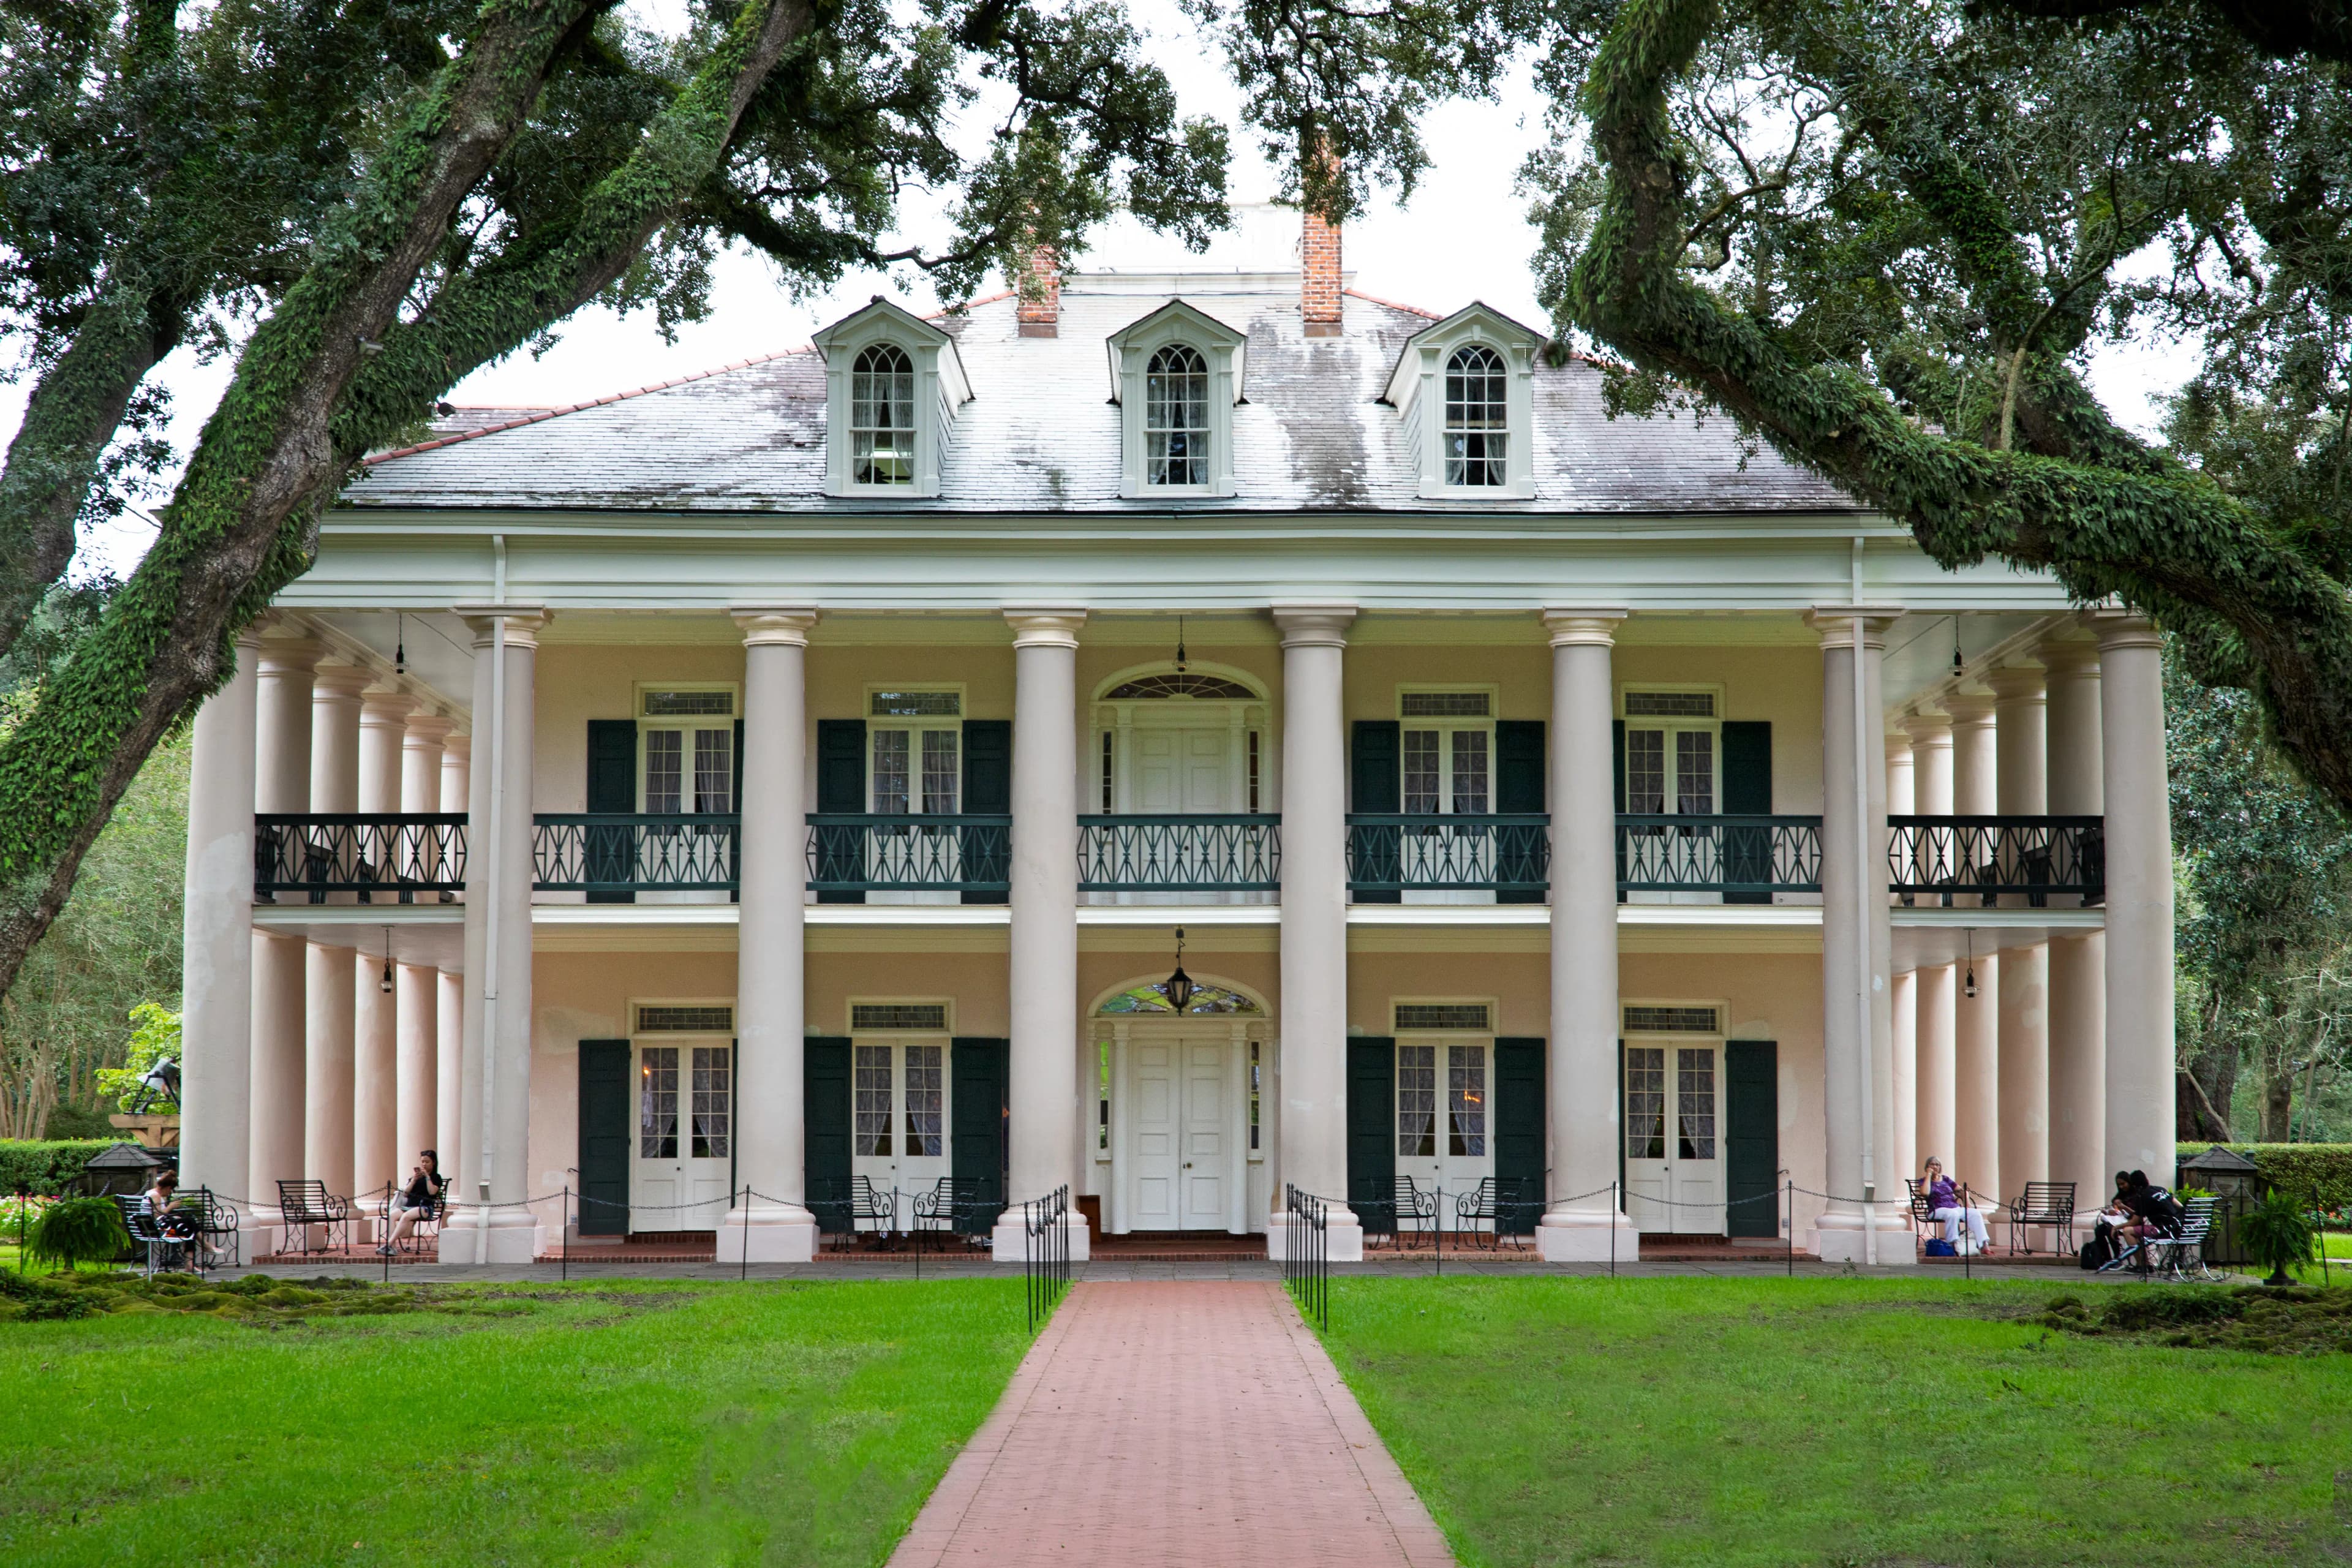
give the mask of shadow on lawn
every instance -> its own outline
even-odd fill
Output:
[[[223,1282],[186,1275],[159,1274],[152,1278],[110,1271],[75,1271],[37,1277],[0,1272],[0,1323],[83,1319],[107,1315],[164,1313],[203,1315],[268,1329],[321,1319],[424,1314],[452,1319],[511,1319],[533,1315],[551,1301],[580,1302],[628,1312],[677,1304],[692,1292],[625,1290],[487,1291],[476,1287],[416,1284],[384,1286],[357,1279],[323,1277],[299,1282],[257,1274]]]
[[[2134,1337],[2175,1347],[2246,1351],[2280,1354],[2352,1352],[2352,1290],[2252,1286],[2230,1289],[2105,1290],[2092,1303],[2072,1294],[2057,1296],[2030,1321],[2078,1335]]]

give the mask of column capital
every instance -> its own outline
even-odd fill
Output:
[[[806,647],[808,632],[818,620],[819,612],[812,605],[742,605],[730,607],[729,615],[740,632],[745,647],[781,646]]]
[[[267,637],[260,640],[257,672],[271,675],[309,674],[328,651],[323,643],[311,638]]]
[[[1997,703],[2005,705],[2021,701],[2033,702],[2046,700],[2047,670],[2038,667],[2009,666],[1993,671],[1983,679],[1992,689]]]
[[[362,701],[362,723],[365,726],[384,726],[404,727],[411,715],[420,705],[419,700],[404,691],[371,691],[363,692]]]
[[[1885,632],[1903,612],[1901,606],[1880,605],[1828,605],[1815,606],[1806,613],[1807,623],[1814,629],[1824,650],[1851,647],[1857,619],[1861,624],[1864,648],[1883,651]]]
[[[504,604],[473,602],[453,605],[454,612],[465,620],[474,635],[473,646],[479,650],[493,647],[496,623],[505,621],[505,642],[507,647],[531,649],[537,647],[537,635],[552,616],[542,605],[513,603]]]
[[[1611,647],[1619,624],[1627,618],[1629,612],[1622,607],[1596,606],[1547,606],[1539,612],[1551,647],[1591,646]]]
[[[2084,618],[2096,633],[2101,652],[2122,648],[2160,648],[2160,632],[2153,621],[2137,612],[2117,607],[2095,609],[2087,613]]]
[[[2050,675],[2095,674],[2098,667],[2101,649],[2097,642],[2086,639],[2053,637],[2037,647],[2035,655]]]
[[[1348,604],[1276,603],[1270,606],[1272,618],[1282,634],[1282,647],[1345,647],[1345,634],[1360,612],[1356,605]]]
[[[445,750],[456,721],[449,717],[426,711],[411,714],[406,721],[403,744],[405,748]]]
[[[1884,735],[1885,751],[1889,761],[1909,763],[1912,753],[1912,742],[1910,737],[1900,729],[1889,728]]]
[[[1075,649],[1077,646],[1077,633],[1088,616],[1084,608],[1063,606],[1005,606],[1002,612],[1013,632],[1014,647],[1047,647]]]
[[[470,756],[471,735],[469,731],[448,734],[441,742],[445,757],[454,757],[460,760],[467,760]]]
[[[1948,747],[1952,742],[1952,723],[1948,715],[1936,712],[1924,712],[1904,717],[1898,725],[1915,747]]]
[[[1992,722],[1997,703],[1990,695],[1964,692],[1951,692],[1941,699],[1941,706],[1949,716],[1949,721],[1955,727]]]
[[[320,665],[314,671],[313,700],[317,702],[353,702],[359,700],[366,689],[375,679],[373,671],[354,666]]]

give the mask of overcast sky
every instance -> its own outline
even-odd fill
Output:
[[[1444,312],[1477,299],[1537,328],[1549,324],[1536,303],[1528,264],[1537,240],[1515,183],[1518,165],[1542,137],[1542,103],[1522,69],[1496,103],[1455,103],[1435,111],[1423,131],[1434,165],[1408,204],[1383,197],[1345,233],[1345,260],[1362,292]],[[645,311],[626,319],[593,308],[565,323],[557,345],[535,360],[525,353],[472,374],[447,395],[454,403],[507,405],[566,405],[806,342],[814,330],[881,292],[919,310],[940,303],[920,277],[853,273],[825,295],[797,302],[784,297],[766,262],[731,252],[718,264],[709,320],[680,328],[675,343],[663,343]],[[1275,190],[1272,174],[1237,122],[1238,96],[1210,47],[1171,0],[1129,0],[1132,13],[1150,33],[1187,114],[1211,113],[1235,127],[1232,196],[1236,203],[1264,203]],[[2151,399],[2175,389],[2193,366],[2179,349],[2155,345],[2102,353],[2093,364],[2094,386],[2124,422],[2145,429],[2154,417]],[[159,374],[174,396],[173,445],[185,453],[234,368],[227,359],[199,366],[184,353],[167,361]],[[129,517],[83,540],[83,558],[127,573],[152,538],[152,527],[140,517]],[[1078,264],[1112,265],[1167,250],[1130,226],[1115,226]],[[12,436],[21,412],[23,386],[0,385],[0,428]],[[935,243],[946,234],[934,210],[911,209],[909,233]],[[638,13],[657,24],[674,0],[639,0]],[[1264,258],[1272,266],[1293,265],[1286,254]]]

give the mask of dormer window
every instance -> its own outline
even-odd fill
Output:
[[[1233,495],[1233,408],[1242,398],[1245,334],[1181,300],[1174,300],[1111,335],[1108,341],[1113,402],[1121,407],[1121,496],[1131,499],[1219,498]]]
[[[1403,346],[1382,398],[1397,409],[1408,454],[1419,474],[1418,494],[1424,499],[1493,501],[1533,497],[1533,379],[1536,355],[1545,342],[1543,337],[1483,305],[1475,304],[1415,333]]]
[[[1212,438],[1210,427],[1208,368],[1201,354],[1186,343],[1162,347],[1152,355],[1146,374],[1146,483],[1152,487],[1202,487],[1209,483]]]
[[[953,337],[940,327],[877,298],[872,304],[815,334],[814,345],[824,359],[827,385],[826,494],[919,499],[939,496],[941,467],[961,406],[971,397]]]
[[[1445,484],[1449,487],[1500,487],[1507,482],[1507,461],[1509,441],[1507,371],[1501,356],[1481,343],[1456,349],[1447,363],[1444,443]]]
[[[851,461],[853,482],[861,486],[912,486],[915,478],[916,417],[914,408],[914,368],[904,350],[887,343],[866,348],[856,355],[852,376]]]

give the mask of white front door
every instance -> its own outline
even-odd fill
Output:
[[[1628,1215],[1636,1231],[1689,1235],[1721,1235],[1725,1228],[1725,1188],[1721,1140],[1718,1134],[1719,1047],[1714,1044],[1635,1043],[1624,1047],[1625,1181]]]
[[[1227,1226],[1227,1170],[1231,1119],[1227,1080],[1227,1044],[1187,1039],[1179,1047],[1182,1063],[1182,1115],[1180,1229],[1226,1229]]]
[[[867,1178],[880,1194],[897,1193],[896,1215],[902,1228],[911,1219],[916,1195],[931,1191],[950,1172],[947,1134],[947,1044],[940,1042],[859,1039],[853,1044],[853,1174]]]
[[[631,1173],[631,1231],[637,1232],[716,1230],[730,1206],[732,1141],[732,1047],[724,1041],[704,1044],[641,1044],[637,1048],[639,1097],[636,1157]]]
[[[1125,1125],[1129,1192],[1125,1228],[1133,1232],[1234,1228],[1234,1198],[1243,1130],[1230,1041],[1213,1039],[1141,1037],[1129,1041],[1127,1088],[1130,1102],[1123,1118],[1114,1111],[1114,1126]]]
[[[1222,723],[1214,727],[1182,727],[1139,726],[1132,735],[1135,774],[1132,811],[1143,814],[1200,814],[1238,810],[1231,799],[1232,729]]]
[[[1129,1228],[1150,1231],[1180,1229],[1182,1125],[1181,1042],[1163,1038],[1138,1038],[1130,1044],[1129,1083],[1132,1105],[1126,1121],[1130,1142]]]
[[[1397,1047],[1396,1095],[1397,1175],[1412,1177],[1422,1191],[1441,1195],[1441,1217],[1449,1230],[1454,1225],[1454,1199],[1474,1190],[1494,1169],[1490,1120],[1490,1053],[1487,1040],[1418,1040],[1401,1038]]]

